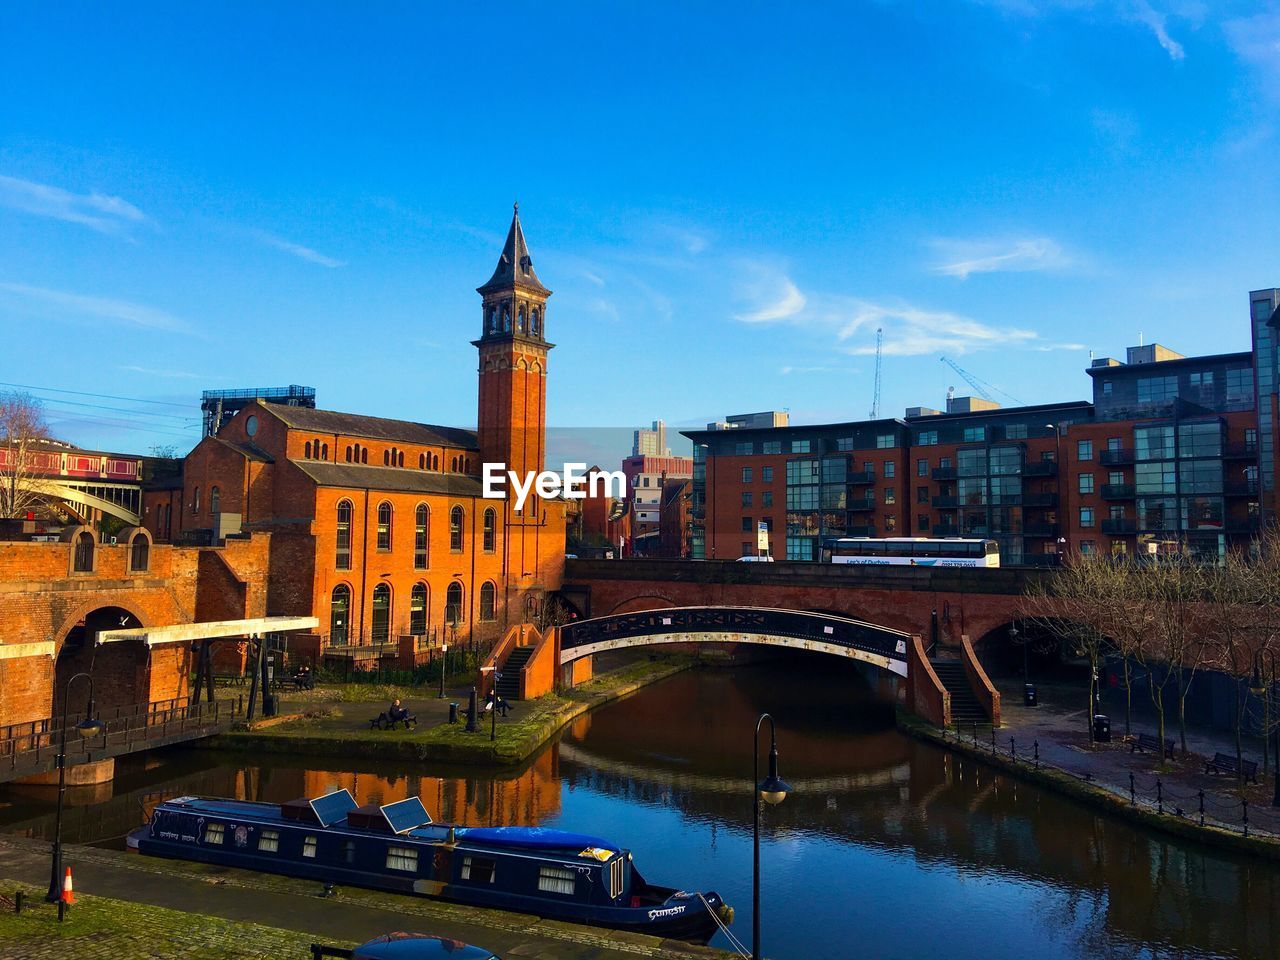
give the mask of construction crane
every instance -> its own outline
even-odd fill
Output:
[[[876,335],[875,368],[873,398],[869,419],[874,420],[878,418],[881,395],[882,354],[883,334],[882,328],[877,328]]]
[[[1024,405],[1022,401],[998,387],[980,379],[966,370],[949,358],[941,355],[940,360],[947,365],[962,377],[979,396],[988,401],[995,402],[993,397],[987,388],[1001,394],[1018,405]]]

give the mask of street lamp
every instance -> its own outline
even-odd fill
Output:
[[[442,642],[441,647],[441,663],[440,684],[439,688],[438,699],[443,699],[445,695],[445,675],[447,667],[447,655],[449,647],[447,642]]]
[[[490,694],[491,702],[491,742],[496,741],[496,720],[498,712],[498,683],[503,675],[494,669]]]
[[[755,729],[753,756],[753,781],[755,793],[753,800],[754,819],[753,836],[753,907],[752,960],[760,960],[760,888],[759,881],[760,869],[759,842],[761,801],[775,806],[784,800],[791,787],[778,776],[778,756],[774,721],[770,714],[764,712],[758,719]],[[767,718],[770,728],[770,746],[768,776],[762,782],[759,778],[758,760],[759,754],[759,735],[762,724]]]
[[[76,725],[76,729],[84,736],[91,736],[102,730],[104,724],[94,716],[93,679],[89,673],[81,672],[70,677],[63,688],[63,712],[59,751],[56,762],[59,772],[58,798],[52,856],[50,885],[45,900],[51,904],[61,901],[62,869],[61,831],[66,787],[66,756],[69,701],[70,691],[74,682],[83,677],[89,681],[89,693],[85,718]]]

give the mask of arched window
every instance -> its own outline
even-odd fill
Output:
[[[492,508],[487,508],[484,513],[483,518],[483,548],[485,552],[493,553],[496,548],[496,511]]]
[[[432,469],[436,471],[440,471],[440,458],[438,454],[433,456],[433,464]]]
[[[390,451],[384,450],[383,456],[384,466],[390,465]]]
[[[392,507],[389,502],[383,501],[377,506],[377,519],[376,548],[381,551],[390,551],[392,547]]]
[[[426,463],[426,455],[421,453],[420,452],[418,465],[420,470],[425,469]]]
[[[458,472],[458,457],[454,456],[451,461],[451,472]]]
[[[307,441],[304,445],[304,459],[312,459],[312,446],[311,441]]]
[[[200,511],[200,486],[195,486],[194,491],[191,510],[193,515],[198,515]]]
[[[510,304],[503,304],[502,309],[502,332],[511,332],[511,321]]]
[[[487,309],[486,322],[486,328],[488,332],[492,333],[497,331],[497,316],[495,308],[491,306]]]
[[[428,549],[429,539],[429,510],[426,504],[419,504],[415,511],[414,551],[414,569],[427,569],[429,557]]]
[[[416,636],[421,636],[427,634],[427,589],[425,584],[419,582],[412,587],[410,601],[409,626],[409,633]]]
[[[403,468],[404,464],[404,452],[400,451],[397,455],[397,466]]]
[[[371,626],[371,639],[373,643],[380,644],[387,642],[390,632],[391,608],[391,593],[389,585],[381,583],[374,587],[373,596]]]
[[[339,570],[351,570],[351,529],[352,505],[349,500],[342,500],[337,504],[336,519],[336,550],[335,567]]]
[[[446,597],[445,618],[448,623],[453,624],[464,622],[464,597],[462,584],[454,580],[448,585]]]
[[[463,548],[463,527],[464,515],[462,507],[455,505],[450,512],[450,551],[461,552]]]
[[[73,571],[78,572],[93,572],[95,543],[93,533],[83,531],[75,537],[73,560]]]
[[[486,581],[481,587],[479,597],[479,609],[478,616],[481,621],[492,621],[496,619],[496,585],[491,581]]]
[[[516,332],[523,332],[526,324],[526,312],[525,308],[522,304],[518,310],[517,317]]]
[[[345,461],[349,463],[352,462],[352,457],[353,451],[351,445],[347,445],[345,449]]]
[[[349,617],[351,598],[350,588],[344,584],[340,584],[334,588],[331,598],[331,615],[329,641],[331,645],[346,645],[349,641]]]
[[[210,509],[211,513],[216,514],[220,513],[220,491],[219,487],[215,485],[210,488]]]
[[[531,333],[535,335],[541,335],[541,317],[539,308],[534,308],[531,313]]]
[[[368,463],[368,452],[367,448],[361,447],[361,457],[360,461],[363,465]]]
[[[328,454],[327,443],[323,443],[321,448],[320,459],[327,461],[328,459]]]
[[[130,545],[130,572],[146,572],[149,567],[149,553],[150,539],[146,534],[139,532],[134,535]]]

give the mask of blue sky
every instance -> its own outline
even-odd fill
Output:
[[[943,353],[1025,403],[1087,398],[1088,351],[1117,356],[1141,334],[1189,354],[1248,348],[1246,291],[1280,283],[1280,3],[1073,0],[899,3],[414,5],[124,5],[10,3],[0,10],[0,324],[7,332],[0,381],[129,398],[113,400],[40,391],[57,431],[74,442],[144,452],[154,443],[192,444],[202,388],[308,383],[328,408],[459,425],[474,424],[479,300],[517,199],[540,277],[554,291],[546,326],[553,342],[549,422],[560,427],[635,427],[657,417],[684,426],[743,411],[789,407],[794,423],[863,418],[871,405],[875,329],[885,334],[882,413],[942,403],[948,385],[965,386],[938,358]]]

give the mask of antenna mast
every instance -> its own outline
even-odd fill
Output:
[[[873,399],[870,411],[870,420],[877,420],[880,405],[881,391],[883,328],[878,328],[876,332],[876,341],[875,364]]]

